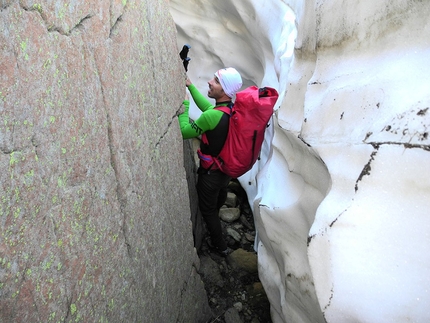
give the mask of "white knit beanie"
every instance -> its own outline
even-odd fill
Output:
[[[225,68],[221,69],[216,72],[215,71],[215,75],[219,80],[221,85],[226,95],[232,98],[235,94],[242,86],[242,80],[241,76],[237,70],[235,68],[229,67],[230,68]]]

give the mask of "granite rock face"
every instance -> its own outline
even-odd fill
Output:
[[[175,29],[166,1],[76,1],[0,1],[0,257],[0,322],[54,322],[58,321],[113,322],[204,322],[210,315],[205,291],[197,271],[199,263],[193,244],[188,191],[183,160],[183,145],[175,114],[183,98],[183,69],[178,59]]]

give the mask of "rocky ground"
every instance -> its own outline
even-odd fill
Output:
[[[210,249],[206,240],[202,245],[199,255],[201,265],[200,271],[214,316],[208,323],[272,323],[270,316],[270,305],[258,276],[257,261],[257,255],[254,250],[255,227],[252,213],[244,190],[237,181],[232,181],[229,186],[229,194],[226,201],[226,206],[220,210],[220,215],[225,234],[225,238],[233,252],[225,258]]]

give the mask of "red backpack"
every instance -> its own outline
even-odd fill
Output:
[[[264,138],[265,130],[270,119],[273,113],[273,108],[278,98],[278,92],[273,88],[268,87],[262,88],[251,86],[237,93],[235,102],[232,107],[221,106],[214,108],[230,115],[228,135],[224,145],[221,151],[217,157],[203,154],[198,149],[198,155],[201,161],[202,167],[209,170],[214,170],[219,169],[226,174],[234,178],[239,177],[252,168],[259,155]],[[203,141],[207,140],[204,133],[202,136]]]

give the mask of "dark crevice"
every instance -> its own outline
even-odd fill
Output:
[[[42,6],[39,4],[34,4],[33,6],[29,7],[27,7],[23,5],[21,5],[21,7],[24,11],[31,12],[37,12],[41,15],[42,19],[46,22],[46,17],[43,12]]]
[[[110,30],[109,37],[109,38],[113,38],[112,37],[117,35],[118,33],[118,23],[122,21],[122,15],[120,15],[116,20],[114,24],[112,26]]]
[[[88,14],[88,15],[81,19],[69,32],[67,36],[76,31],[82,31],[84,28],[84,22],[93,17],[93,15]]]
[[[174,115],[168,124],[166,129],[163,134],[162,134],[158,140],[155,145],[155,149],[156,147],[157,149],[161,142],[167,134],[173,122],[178,122],[177,119],[177,117],[179,113],[181,108],[179,108]]]
[[[118,32],[119,24],[122,20],[123,22],[123,16],[128,7],[128,2],[127,0],[123,6],[123,12],[116,18],[114,23],[113,24],[111,23],[110,33],[109,34],[109,38],[112,38],[119,34],[119,30]],[[113,17],[112,8],[112,4],[111,2],[110,9],[110,16]]]
[[[43,11],[43,7],[39,4],[34,4],[33,6],[29,7],[28,7],[21,5],[21,7],[24,11],[31,12],[38,12],[47,27],[48,32],[57,32],[62,35],[65,36],[70,36],[73,32],[80,31],[84,28],[84,22],[89,19],[93,17],[95,15],[89,14],[88,14],[84,17],[74,26],[68,31],[64,30],[62,27],[54,25],[50,23],[49,22],[46,16]]]
[[[60,27],[52,25],[51,25],[47,28],[48,32],[54,33],[55,32],[56,32],[62,35],[67,36],[69,35]]]
[[[48,25],[48,32],[57,32],[62,35],[65,36],[69,36],[74,32],[78,31],[82,31],[84,28],[84,22],[94,16],[89,14],[83,18],[73,27],[68,31],[65,31],[62,27],[53,25]]]

